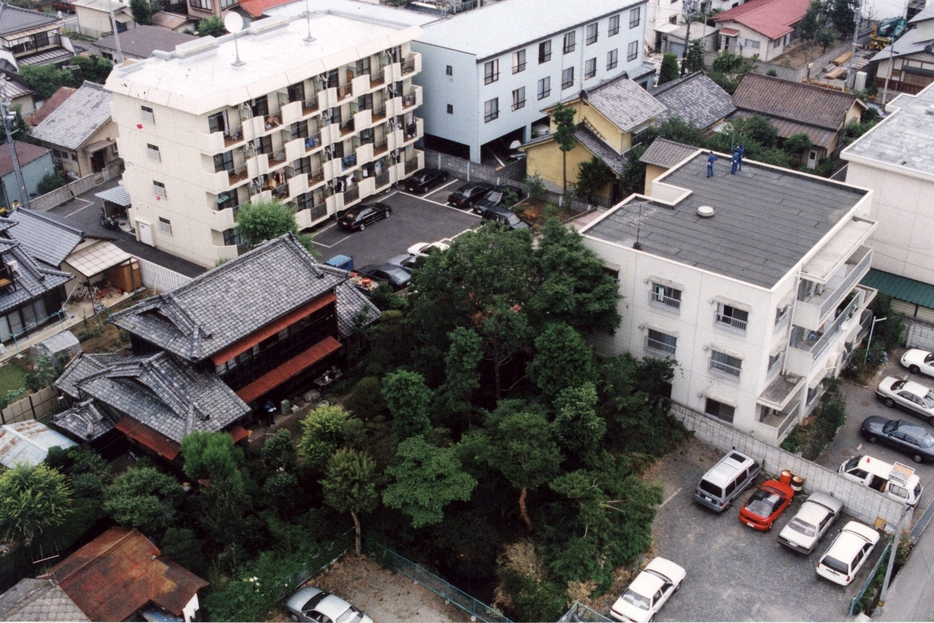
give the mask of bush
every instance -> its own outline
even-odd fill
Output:
[[[40,196],[48,193],[67,184],[67,180],[56,172],[52,172],[45,175],[40,181],[37,186],[37,191]]]
[[[777,71],[774,68],[770,68],[766,73],[767,76],[773,77],[777,77],[778,75]]]
[[[382,395],[382,388],[379,380],[374,377],[365,377],[356,385],[351,393],[343,402],[344,407],[360,419],[367,420],[382,414],[386,410],[386,405]]]

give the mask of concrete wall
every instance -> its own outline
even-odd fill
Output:
[[[55,171],[51,153],[46,154],[22,167],[23,176],[27,193],[33,195],[37,193],[38,184],[44,176]],[[0,198],[4,205],[10,206],[14,200],[22,204],[22,199],[14,171],[1,178],[4,192]]]
[[[154,263],[137,257],[140,267],[140,273],[142,282],[144,286],[157,292],[165,292],[176,288],[190,281],[191,278]]]
[[[843,501],[845,512],[872,526],[878,517],[895,526],[905,506],[880,493],[839,476],[836,472],[775,447],[770,446],[752,437],[678,404],[672,404],[672,413],[699,439],[725,452],[732,448],[748,454],[761,461],[764,472],[776,477],[783,470],[788,470],[804,479],[804,492],[809,494],[818,491],[828,493]],[[912,513],[908,513],[907,520],[910,526],[912,519]]]
[[[521,182],[526,177],[526,164],[525,159],[521,159],[501,168],[494,168],[431,150],[425,150],[425,167],[445,169],[453,176],[470,181],[478,180],[496,184],[507,183],[511,180]]]
[[[78,195],[119,176],[123,168],[123,160],[112,161],[102,172],[92,174],[38,197],[31,199],[30,205],[31,209],[42,212],[46,211],[72,200]]]
[[[934,351],[934,325],[915,321],[906,321],[906,346],[910,348],[919,348],[931,351]]]
[[[770,69],[774,70],[778,78],[796,82],[803,82],[808,77],[808,70],[806,65],[796,68],[781,64],[770,63],[762,60],[760,54],[760,59],[757,64],[756,73],[765,75]],[[847,41],[828,49],[827,53],[821,53],[820,46],[815,46],[812,51],[813,59],[810,61],[812,65],[810,72],[811,78],[816,78],[823,68],[838,57],[851,49],[851,36]],[[844,82],[840,81],[841,87]],[[770,58],[777,56],[773,54]]]

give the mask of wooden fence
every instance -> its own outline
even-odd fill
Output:
[[[28,395],[0,411],[0,421],[4,424],[40,419],[49,414],[57,411],[60,405],[57,391],[50,387],[46,387],[33,394]]]

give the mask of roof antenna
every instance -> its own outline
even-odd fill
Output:
[[[641,250],[642,246],[640,242],[641,227],[642,217],[642,210],[645,202],[639,202],[639,217],[637,223],[637,240],[633,245],[633,249],[637,250]]]
[[[305,11],[305,15],[307,27],[307,37],[302,40],[306,42],[310,43],[316,40],[311,34],[310,25],[310,20],[311,12],[309,6],[308,0],[305,0],[306,9]]]
[[[236,56],[236,60],[231,64],[237,68],[246,64],[240,59],[237,38],[238,33],[243,29],[243,18],[237,13],[230,11],[224,19],[224,26],[227,31],[233,34],[235,44]]]

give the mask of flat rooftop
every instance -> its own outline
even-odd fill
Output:
[[[691,191],[672,207],[656,201],[634,199],[613,209],[604,217],[582,231],[584,236],[632,248],[638,238],[644,252],[769,289],[785,276],[869,191],[792,171],[744,161],[742,171],[731,175],[729,156],[719,153],[712,178],[706,178],[706,152],[698,152],[696,156],[668,174],[660,182]],[[716,212],[712,218],[702,218],[696,214],[699,206],[712,206]]]
[[[152,58],[115,68],[104,85],[109,91],[197,114],[202,114],[226,106],[232,106],[357,60],[409,41],[422,32],[420,27],[352,16],[328,10],[314,13],[309,20],[313,42],[306,42],[309,26],[304,18],[271,17],[256,21],[236,35],[229,34],[219,38],[206,37],[177,46],[174,52],[155,52]],[[234,66],[238,51],[242,65]]]
[[[931,139],[934,134],[934,109],[929,109],[934,103],[934,88],[928,87],[916,95],[903,94],[888,105],[898,109],[844,150],[841,155],[842,159],[851,160],[851,156],[873,160],[904,167],[926,174],[934,174],[934,143]]]

